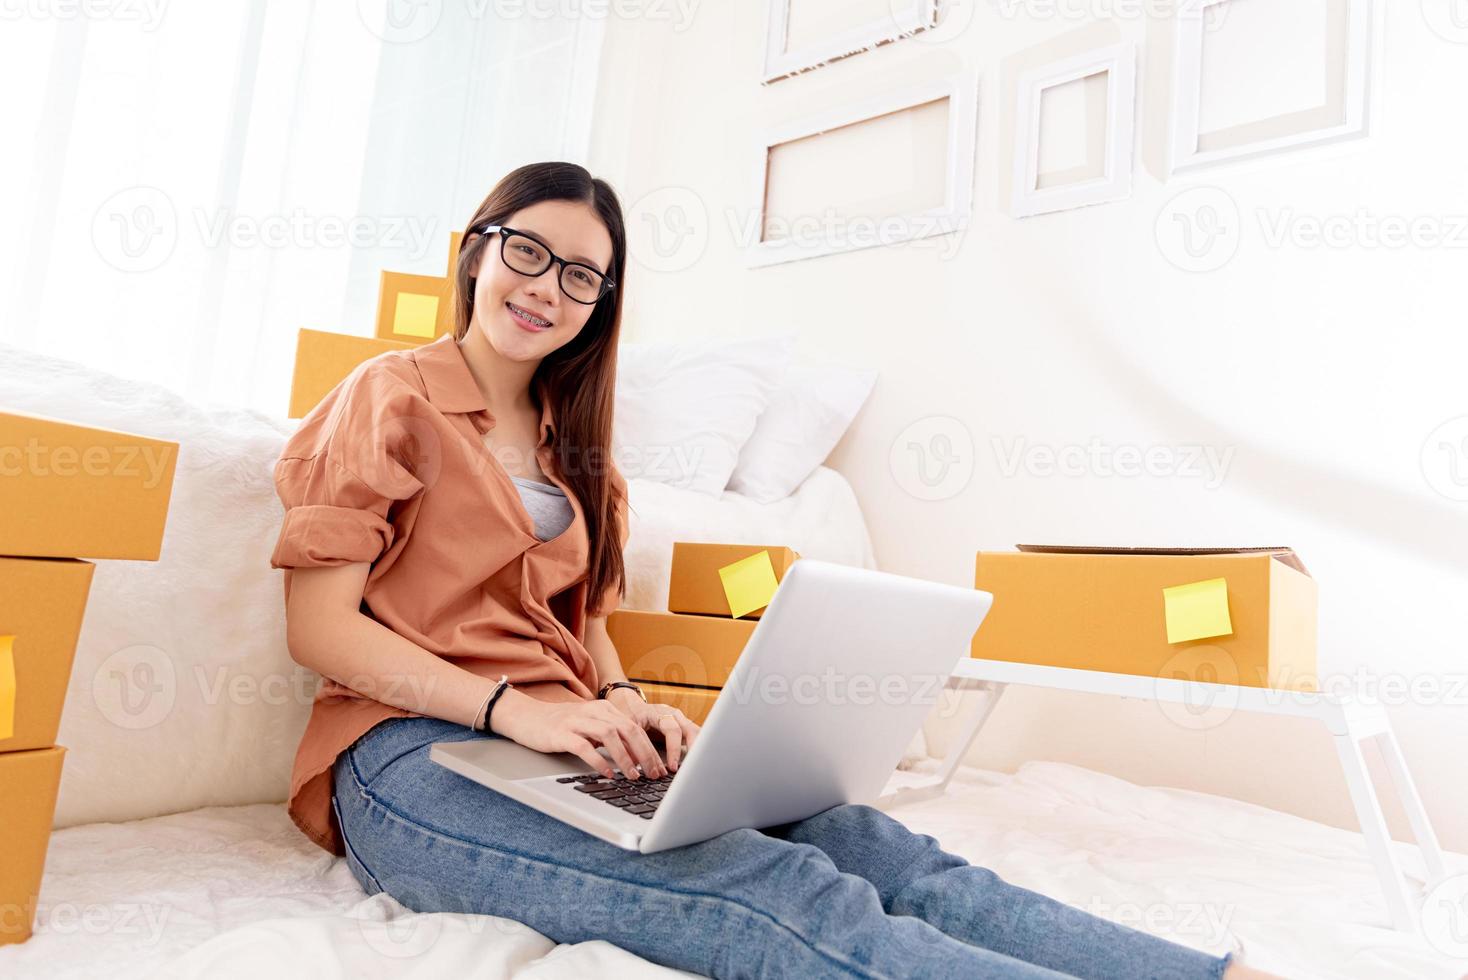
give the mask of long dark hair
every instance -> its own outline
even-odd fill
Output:
[[[465,228],[500,223],[524,208],[546,200],[579,201],[593,208],[609,233],[614,247],[609,275],[617,285],[600,299],[578,337],[545,357],[535,372],[531,387],[550,399],[557,429],[553,445],[559,475],[575,493],[585,515],[589,545],[587,602],[596,603],[610,583],[617,582],[619,594],[625,595],[625,571],[617,520],[621,502],[610,476],[612,462],[610,449],[626,250],[625,226],[619,201],[611,186],[574,162],[543,162],[518,167],[500,180],[473,213]],[[456,265],[453,288],[456,340],[462,341],[471,325],[474,300],[473,274],[489,236],[467,234]]]

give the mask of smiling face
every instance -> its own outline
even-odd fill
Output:
[[[559,285],[560,265],[554,262],[538,276],[528,276],[511,269],[503,262],[501,233],[493,233],[484,247],[475,279],[473,322],[499,354],[510,359],[523,361],[538,360],[574,339],[585,325],[596,306],[579,303],[566,296]],[[546,200],[515,212],[500,223],[538,238],[562,259],[585,263],[610,276],[613,240],[592,206],[581,202]],[[517,310],[550,323],[542,330],[520,316]]]

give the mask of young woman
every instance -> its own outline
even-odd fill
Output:
[[[731,831],[708,841],[649,855],[619,849],[428,761],[432,742],[507,737],[537,750],[573,752],[610,777],[601,745],[630,780],[664,778],[698,740],[699,728],[673,706],[647,703],[623,674],[604,622],[625,588],[621,551],[628,534],[626,483],[608,458],[626,252],[621,206],[610,186],[571,163],[545,163],[517,168],[494,188],[467,225],[454,279],[455,332],[415,349],[385,353],[362,364],[305,418],[276,465],[276,486],[288,513],[271,564],[286,571],[288,642],[293,658],[324,677],[295,761],[289,811],[303,833],[346,861],[366,892],[385,891],[412,910],[484,913],[519,920],[559,943],[604,939],[650,960],[708,976],[1240,978],[1266,975],[1102,919],[1003,881],[867,805],[841,805],[788,825]]]

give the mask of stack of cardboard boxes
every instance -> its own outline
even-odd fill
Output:
[[[454,331],[452,299],[453,283],[463,232],[451,233],[445,275],[433,276],[385,271],[381,272],[375,334],[369,337],[300,328],[288,417],[302,418],[361,363],[386,351],[415,348]]]
[[[35,416],[0,412],[0,945],[26,941],[32,932],[65,749],[55,741],[94,569],[93,564],[73,557],[158,560],[178,450],[177,443],[75,425]]]
[[[786,547],[737,544],[674,542],[667,612],[617,609],[607,617],[608,631],[629,679],[641,685],[649,700],[673,705],[701,726],[778,585],[800,554]]]

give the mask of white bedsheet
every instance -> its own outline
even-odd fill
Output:
[[[278,804],[203,809],[128,823],[86,825],[57,831],[51,843],[35,936],[24,945],[0,948],[0,977],[309,977],[313,980],[365,976],[491,978],[687,977],[600,941],[560,946],[510,920],[484,916],[412,914],[383,894],[366,899],[342,860],[323,853],[295,830]],[[992,868],[1008,881],[1216,955],[1241,947],[1244,962],[1292,978],[1457,978],[1468,972],[1468,961],[1451,959],[1425,939],[1393,932],[1359,835],[1237,801],[1190,791],[1144,787],[1060,762],[1031,762],[1010,775],[963,767],[946,797],[900,807],[893,814],[972,862]],[[926,759],[910,772],[894,772],[894,784],[918,779],[938,766]],[[1401,860],[1421,879],[1421,862],[1407,844],[1398,844]],[[1451,870],[1468,875],[1468,855],[1450,854]]]

